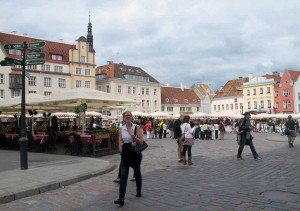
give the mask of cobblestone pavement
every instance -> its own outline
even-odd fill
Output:
[[[135,198],[135,183],[128,181],[127,193],[124,207],[120,208],[113,204],[118,195],[118,185],[111,182],[117,177],[117,169],[107,174],[103,175],[53,191],[15,201],[7,204],[0,205],[0,210],[215,210],[300,210],[300,142],[298,138],[295,143],[295,148],[289,149],[286,142],[266,141],[266,134],[254,134],[254,144],[259,154],[264,158],[260,161],[254,161],[249,148],[246,146],[243,153],[244,161],[236,161],[237,146],[234,134],[226,134],[226,140],[206,140],[196,141],[192,149],[194,166],[183,166],[177,162],[176,151],[177,143],[172,139],[152,140],[148,141],[150,146],[144,153],[142,164],[143,185],[142,198]],[[113,163],[119,164],[120,155],[103,157]],[[130,178],[133,173],[130,169]]]

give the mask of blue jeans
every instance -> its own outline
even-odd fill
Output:
[[[122,160],[120,164],[121,177],[119,193],[119,199],[123,199],[124,200],[126,192],[127,183],[129,171],[129,166],[124,166]],[[134,167],[133,167],[135,179],[136,179],[136,189],[137,193],[141,193],[142,182],[140,166],[141,164],[141,160],[143,159],[140,159]]]

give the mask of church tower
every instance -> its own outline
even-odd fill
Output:
[[[90,21],[90,14],[89,17],[88,30],[87,37],[87,41],[89,44],[89,51],[91,52],[95,52],[94,48],[93,47],[93,40],[92,29],[92,25]]]

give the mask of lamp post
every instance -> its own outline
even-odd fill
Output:
[[[25,75],[26,55],[26,51],[28,48],[28,44],[25,42],[23,42],[22,57],[23,55],[22,62],[22,85],[21,104],[21,113],[20,130],[21,128],[20,136],[20,140],[19,138],[20,144],[20,157],[21,169],[28,169],[28,154],[27,149],[28,145],[28,141],[26,133],[26,128],[25,109]]]

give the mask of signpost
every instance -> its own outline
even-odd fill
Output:
[[[4,49],[8,50],[11,49],[18,49],[22,51],[22,60],[7,57],[6,56],[4,60],[0,61],[0,66],[7,66],[22,65],[22,85],[21,106],[20,129],[21,129],[20,136],[20,161],[21,169],[28,169],[28,141],[26,133],[26,125],[25,112],[26,108],[25,101],[25,76],[30,77],[29,73],[25,70],[26,65],[31,65],[44,64],[45,62],[44,58],[45,54],[41,52],[41,47],[45,46],[46,42],[42,41],[39,42],[27,43],[25,42],[21,43],[9,44],[4,45]],[[32,53],[27,53],[29,49]]]

